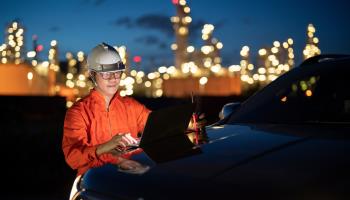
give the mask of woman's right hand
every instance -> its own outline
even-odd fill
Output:
[[[98,145],[97,150],[96,148],[96,153],[98,156],[105,153],[111,153],[115,155],[118,152],[122,152],[124,148],[131,144],[135,144],[136,140],[131,137],[130,134],[131,133],[123,133],[113,136],[108,142]]]

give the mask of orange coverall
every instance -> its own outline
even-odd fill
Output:
[[[67,111],[64,123],[64,133],[62,143],[62,147],[66,161],[70,167],[78,171],[77,175],[80,175],[84,173],[90,168],[100,166],[107,163],[118,164],[118,159],[111,154],[103,154],[99,156],[96,155],[96,151],[97,145],[104,143],[110,140],[114,135],[122,133],[131,133],[131,136],[136,138],[138,133],[142,132],[146,123],[150,111],[143,105],[131,98],[127,97],[122,97],[118,94],[115,95],[111,101],[108,110],[106,109],[104,97],[94,89],[91,90],[89,95],[77,102],[69,109]]]

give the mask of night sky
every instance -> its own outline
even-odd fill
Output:
[[[161,65],[173,65],[173,55],[169,45],[175,40],[170,17],[175,15],[175,9],[170,0],[37,0],[6,0],[1,0],[0,11],[1,15],[0,22],[4,33],[6,25],[15,19],[19,19],[20,23],[25,27],[25,42],[27,49],[31,49],[31,36],[35,33],[38,37],[39,43],[44,45],[44,52],[48,51],[50,41],[54,39],[58,41],[60,55],[62,59],[67,51],[76,52],[81,50],[86,53],[99,42],[106,42],[116,46],[126,45],[131,57],[138,55],[143,57],[142,67],[151,70]],[[312,22],[316,29],[315,35],[320,41],[319,47],[323,53],[345,53],[350,54],[350,22],[349,1],[343,0],[322,1],[310,0],[301,0],[285,1],[281,0],[267,1],[257,1],[247,0],[243,1],[225,0],[212,1],[208,0],[186,0],[191,10],[192,23],[189,43],[197,48],[202,44],[201,37],[201,31],[203,24],[210,23],[215,25],[214,36],[224,44],[222,51],[224,65],[238,64],[240,59],[239,53],[243,45],[249,45],[254,60],[258,50],[263,47],[271,47],[274,40],[283,41],[290,37],[294,40],[294,45],[297,64],[301,62],[302,50],[305,46],[307,25]],[[0,43],[5,42],[4,37],[0,37]]]

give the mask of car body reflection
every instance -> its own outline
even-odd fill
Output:
[[[273,199],[349,199],[350,137],[350,81],[348,77],[350,73],[350,56],[340,56],[327,55],[312,58],[279,78],[241,104],[236,104],[232,112],[227,114],[219,122],[207,127],[204,132],[198,134],[194,133],[170,138],[145,150],[131,157],[143,164],[150,166],[150,170],[140,176],[118,172],[114,166],[108,165],[98,168],[90,169],[83,177],[78,185],[79,192],[76,197],[82,199],[219,199],[223,198],[254,199],[266,198]]]

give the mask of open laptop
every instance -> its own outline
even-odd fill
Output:
[[[145,128],[140,141],[138,145],[133,146],[127,149],[127,151],[131,151],[137,148],[141,147],[146,154],[153,162],[158,163],[168,162],[169,161],[202,153],[201,148],[195,148],[195,146],[189,139],[185,133],[187,129],[189,122],[193,112],[194,108],[193,104],[185,104],[158,110],[151,112],[146,123]],[[132,159],[137,159],[137,153]]]
[[[162,140],[179,135],[184,135],[187,128],[193,112],[194,106],[190,103],[185,104],[177,105],[153,111],[149,114],[142,136],[138,145],[134,145],[128,149],[128,151],[134,149],[138,147],[144,148]]]

